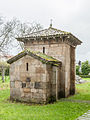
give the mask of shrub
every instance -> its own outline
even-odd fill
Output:
[[[79,68],[80,70],[80,66],[77,65],[76,68],[76,75],[80,75]]]
[[[85,78],[90,78],[90,75],[80,75],[80,77]]]
[[[5,71],[5,76],[9,76],[9,67],[7,67]]]
[[[82,68],[81,66],[82,72],[83,75],[88,75],[90,72],[90,65],[88,61],[86,61],[82,63]]]

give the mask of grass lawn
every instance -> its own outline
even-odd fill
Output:
[[[9,80],[10,82],[9,76],[6,76],[5,79],[5,83],[2,83],[2,79],[0,75],[0,89],[9,89]]]
[[[89,110],[90,110],[90,104],[84,103],[78,103],[63,101],[64,102],[59,101],[54,103],[55,104],[41,105],[30,105],[19,103],[15,103],[15,102],[13,103],[6,99],[10,98],[9,97],[10,94],[10,90],[7,86],[6,89],[2,90],[0,90],[0,120],[74,120],[79,116],[83,114]],[[82,95],[82,97],[84,92],[84,97],[87,93],[88,88],[90,89],[89,87],[90,85],[89,83],[84,83],[86,84],[78,85],[77,84],[77,89],[79,93],[77,93],[80,95],[82,90],[83,90]],[[3,86],[3,84],[9,84],[8,79],[6,83],[1,83],[0,81],[0,85]],[[77,95],[77,94],[75,95],[76,97]],[[84,99],[83,97],[82,101]],[[87,85],[88,87],[87,89]],[[71,96],[70,98],[72,98]]]
[[[90,81],[90,78],[81,78],[88,81]]]
[[[82,79],[87,80],[87,82],[83,84],[80,84],[76,85],[76,94],[73,96],[69,97],[69,99],[73,99],[82,100],[90,100],[90,78],[84,78]]]

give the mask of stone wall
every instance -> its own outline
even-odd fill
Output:
[[[52,40],[52,43],[46,42],[48,41],[44,42],[42,41],[38,42],[36,41],[35,43],[35,41],[32,43],[29,42],[25,43],[25,48],[29,48],[33,51],[38,51],[43,52],[43,47],[45,47],[45,52],[46,54],[54,57],[61,61],[62,61],[62,68],[60,76],[61,76],[61,80],[60,87],[61,85],[60,90],[61,88],[60,92],[60,96],[62,97],[66,97],[70,95],[70,60],[71,62],[70,58],[71,60],[70,55],[70,45],[63,43],[61,43],[57,42],[56,44],[55,40]]]
[[[28,102],[37,103],[44,103],[48,102],[48,100],[50,96],[55,96],[56,98],[56,73],[55,71],[57,67],[53,67],[52,65],[44,64],[38,60],[31,57],[27,55],[26,56],[22,58],[11,64],[10,71],[10,98],[14,100],[24,101]],[[58,89],[59,87],[60,89],[60,84],[58,84]],[[28,72],[27,69],[27,62],[28,64]],[[58,73],[60,69],[59,68]],[[59,91],[61,89],[57,90]],[[59,81],[59,76],[58,79]]]
[[[74,47],[70,47],[70,54],[71,58],[70,62],[71,60],[70,65],[71,69],[70,67],[70,71],[71,75],[70,73],[71,78],[70,79],[71,83],[70,88],[70,94],[73,95],[75,94],[75,48]]]

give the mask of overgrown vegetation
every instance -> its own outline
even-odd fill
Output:
[[[61,100],[53,104],[43,105],[31,105],[18,103],[9,101],[10,92],[9,87],[6,87],[6,89],[0,90],[0,120],[75,120],[75,119],[83,114],[89,110],[90,110],[90,104],[86,103],[79,103],[73,102],[61,101]],[[89,89],[90,84],[89,81],[88,83],[82,84],[76,86],[77,91],[76,95],[69,98],[70,99],[79,99],[83,101],[84,100],[90,100],[90,94],[89,96],[90,91],[90,87]],[[0,80],[0,84],[2,87],[6,85],[4,84],[8,84],[9,86],[9,78],[8,78],[5,83],[1,83],[1,81]],[[90,80],[89,78],[88,80]]]

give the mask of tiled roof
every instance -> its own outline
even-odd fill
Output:
[[[25,35],[22,37],[15,38],[19,41],[20,41],[24,42],[28,40],[30,41],[31,39],[31,41],[34,40],[47,40],[45,39],[49,40],[57,38],[56,39],[58,38],[59,40],[61,37],[62,41],[64,38],[67,38],[67,41],[69,41],[69,44],[72,45],[76,46],[81,44],[83,42],[81,41],[76,37],[72,34],[68,32],[62,31],[55,28],[49,27],[50,28],[39,31],[28,34],[30,35]]]
[[[40,60],[42,63],[48,64],[52,64],[56,66],[61,66],[61,61],[58,60],[50,56],[47,56],[47,55],[40,52],[34,52],[33,50],[33,52],[28,49],[27,49],[23,51],[17,55],[7,61],[7,63],[11,64],[12,63],[16,61],[26,55],[28,55],[35,58],[36,59]]]
[[[59,35],[63,34],[61,35],[68,34],[70,33],[63,31],[50,27],[47,29],[45,29],[40,31],[34,32],[28,35],[22,36],[25,37],[38,37],[51,36]]]

